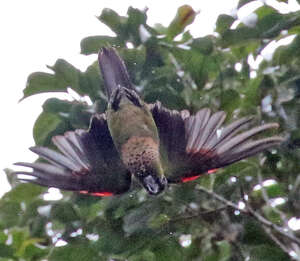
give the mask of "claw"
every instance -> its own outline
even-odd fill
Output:
[[[142,106],[140,98],[135,91],[130,90],[126,88],[124,88],[125,93],[127,98],[135,105],[139,107],[143,107]]]
[[[123,92],[121,87],[118,87],[112,94],[110,101],[112,109],[116,111],[117,109],[118,111],[120,103],[122,96],[122,92]]]

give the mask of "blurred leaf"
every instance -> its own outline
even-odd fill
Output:
[[[242,6],[254,1],[255,0],[239,0],[238,7],[238,8],[242,7]]]
[[[119,15],[114,11],[113,10],[108,8],[104,8],[102,11],[101,15],[98,18],[101,22],[105,24],[122,39],[126,36],[125,25],[126,21],[127,23],[127,18],[123,17]]]
[[[124,226],[123,228],[126,233],[130,234],[140,231],[144,229],[148,226],[148,222],[149,220],[153,215],[155,210],[153,209],[152,208],[150,212],[148,207],[139,207],[141,208],[137,208],[129,212],[124,218]]]
[[[193,41],[191,45],[192,48],[200,52],[205,55],[210,55],[212,53],[213,49],[213,41],[212,37],[208,36],[206,37],[197,38],[193,39]]]
[[[277,48],[275,52],[273,61],[274,65],[280,65],[292,62],[295,58],[296,60],[300,55],[299,46],[300,48],[300,37],[299,35],[295,37],[295,38],[290,45],[285,46],[281,46],[278,48]]]
[[[0,244],[0,257],[2,258],[6,257],[4,258],[13,258],[13,249],[9,246],[5,244]]]
[[[99,261],[99,257],[97,251],[86,242],[81,242],[74,244],[74,243],[64,246],[55,248],[51,253],[49,257],[49,261],[80,261],[87,260],[91,261],[95,260]]]
[[[2,199],[5,200],[17,203],[25,202],[28,203],[36,199],[37,195],[38,197],[44,189],[44,188],[37,186],[33,184],[26,184],[22,183],[24,184],[19,184],[19,185],[15,187],[15,189],[8,192],[4,195]]]
[[[3,228],[7,228],[11,227],[16,226],[19,222],[23,213],[22,209],[21,211],[21,206],[19,203],[11,201],[6,201],[2,200],[0,203],[0,227]]]
[[[23,91],[24,95],[22,99],[30,96],[35,94],[49,92],[66,92],[69,87],[76,91],[81,95],[85,94],[85,89],[82,93],[79,80],[80,75],[80,71],[66,61],[62,59],[58,59],[54,65],[55,66],[48,66],[48,68],[52,70],[54,74],[45,73],[43,72],[39,72],[33,73],[28,77],[26,87]]]
[[[80,47],[81,45],[81,54],[89,55],[92,54],[98,54],[99,50],[103,47],[112,46],[119,46],[122,44],[121,43],[118,38],[114,37],[106,36],[89,36],[91,37],[87,37],[81,40]]]
[[[50,144],[52,136],[62,134],[66,131],[68,130],[68,126],[66,122],[65,122],[58,116],[54,114],[45,112],[42,112],[37,119],[34,126],[33,131],[33,136],[36,144],[39,145],[46,146]]]
[[[216,24],[216,31],[221,34],[222,34],[230,28],[232,24],[235,20],[235,18],[229,15],[221,14],[220,16],[219,14]]]
[[[65,92],[67,87],[67,86],[64,85],[57,81],[56,77],[52,74],[41,72],[36,72],[34,73],[33,73],[28,77],[26,87],[23,91],[24,95],[22,99],[23,99],[32,95],[40,93],[49,92],[61,92],[61,91]]]
[[[244,243],[250,246],[261,245],[263,245],[269,243],[271,244],[271,240],[258,223],[250,220],[244,221],[246,221],[244,225],[244,231],[245,231],[242,239],[243,243]],[[260,259],[263,260],[265,259]]]
[[[240,94],[236,91],[232,89],[227,89],[229,90],[225,90],[222,94],[222,102],[221,109],[226,111],[228,113],[228,117],[230,118],[232,113],[237,109],[240,107],[241,101]]]
[[[183,250],[182,249],[178,243],[174,238],[170,236],[164,240],[164,243],[160,242],[156,244],[155,245],[153,249],[153,252],[154,250],[156,256],[156,260],[170,260],[179,261],[183,260],[184,255],[183,254],[181,250]]]
[[[168,38],[172,39],[179,34],[182,33],[186,26],[190,25],[194,20],[197,14],[192,8],[192,7],[188,5],[184,5],[180,7],[179,7],[176,15],[172,22],[170,24],[167,31]]]
[[[230,254],[231,254],[230,247],[229,243],[225,241],[221,241],[216,244],[215,249],[212,250],[214,251],[209,251],[214,253],[207,253],[203,260],[204,261],[225,261],[229,260]]]
[[[129,7],[127,12],[128,16],[127,26],[128,34],[132,35],[131,39],[135,46],[138,46],[141,42],[140,36],[139,29],[141,25],[145,26],[146,24],[147,17],[145,12],[135,8]]]
[[[224,48],[231,46],[238,46],[248,44],[255,40],[259,38],[259,32],[258,30],[254,28],[244,27],[240,27],[234,30],[228,29],[230,30],[226,30],[222,36],[221,42],[221,46]]]
[[[89,125],[92,115],[93,114],[88,111],[88,107],[83,104],[79,103],[74,103],[70,111],[69,118],[71,125],[72,123],[73,128],[87,129]]]
[[[56,98],[48,98],[44,103],[42,107],[43,107],[43,111],[47,113],[58,114],[65,113],[69,113],[70,110],[72,106],[72,102],[67,101]]]
[[[88,67],[84,73],[80,75],[80,84],[82,89],[85,90],[86,95],[94,102],[97,101],[102,102],[104,103],[103,99],[104,93],[103,81],[100,77],[100,70],[98,65],[98,61],[96,61]]]
[[[76,212],[71,203],[63,202],[58,202],[52,206],[50,217],[53,219],[55,219],[62,222],[63,223],[68,223],[74,221],[79,220],[79,217]]]
[[[57,81],[60,84],[58,85],[62,85],[66,88],[70,87],[71,88],[79,94],[84,94],[84,92],[81,92],[80,87],[79,79],[80,71],[77,69],[72,65],[66,61],[62,59],[58,59],[55,63],[54,66],[48,66],[48,68],[54,71]]]
[[[275,261],[273,260],[280,261],[284,261],[289,260],[289,257],[281,251],[276,247],[271,247],[267,245],[260,245],[262,246],[257,246],[252,249],[250,253],[250,260],[257,261],[262,261],[260,260],[269,261]]]

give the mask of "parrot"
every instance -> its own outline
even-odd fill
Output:
[[[14,163],[27,169],[13,172],[18,176],[23,175],[20,180],[44,186],[77,192],[94,196],[110,196],[123,194],[130,190],[133,180],[140,184],[150,195],[157,195],[166,190],[167,186],[194,180],[203,175],[217,170],[266,150],[280,145],[283,141],[282,136],[274,136],[263,138],[254,138],[260,133],[279,127],[278,123],[268,123],[248,129],[253,117],[246,117],[236,120],[225,126],[226,113],[222,111],[213,112],[208,108],[203,108],[193,115],[187,110],[178,111],[166,108],[158,101],[152,104],[148,104],[142,100],[131,81],[124,62],[114,47],[103,47],[98,53],[98,60],[108,99],[108,105],[105,113],[97,113],[92,116],[88,130],[80,129],[67,132],[63,135],[54,136],[52,140],[58,150],[40,146],[31,147],[30,150],[44,160],[33,163],[21,162]]]

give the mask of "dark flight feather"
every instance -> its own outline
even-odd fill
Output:
[[[198,176],[214,169],[224,167],[235,162],[249,157],[280,144],[284,138],[276,136],[254,140],[252,139],[260,133],[273,128],[277,128],[278,124],[274,123],[266,124],[253,128],[247,131],[242,132],[249,124],[251,118],[247,117],[237,120],[225,127],[222,127],[226,117],[225,112],[221,111],[212,114],[210,110],[206,108],[201,110],[194,115],[190,116],[186,111],[180,112],[166,109],[158,102],[149,106],[159,132],[161,151],[166,176],[170,182],[179,182],[191,177]]]
[[[126,67],[123,60],[121,59],[114,49],[110,48],[102,48],[102,49],[99,53],[99,65],[105,84],[105,85],[107,91],[108,97],[109,99],[111,95],[113,91],[114,90],[118,88],[116,87],[124,87],[128,89],[134,89],[130,80],[129,77]]]
[[[112,141],[104,114],[93,117],[88,131],[80,130],[73,132],[67,132],[62,136],[57,136],[53,137],[53,141],[60,151],[59,152],[43,147],[32,147],[31,150],[42,158],[46,159],[51,164],[38,162],[34,163],[26,163],[22,162],[16,163],[16,165],[31,168],[32,172],[24,171],[18,171],[14,174],[22,174],[28,176],[35,177],[35,179],[23,179],[43,186],[54,187],[67,190],[79,191],[85,193],[104,195],[105,194],[119,194],[126,191],[130,188],[131,176],[121,161]]]

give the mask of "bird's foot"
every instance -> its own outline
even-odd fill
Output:
[[[119,87],[112,93],[110,100],[111,106],[113,110],[117,110],[119,109],[119,105],[122,97],[122,89],[123,88]]]
[[[124,91],[128,99],[135,105],[139,107],[143,107],[142,106],[140,98],[136,92],[132,90],[125,88],[124,87]]]

